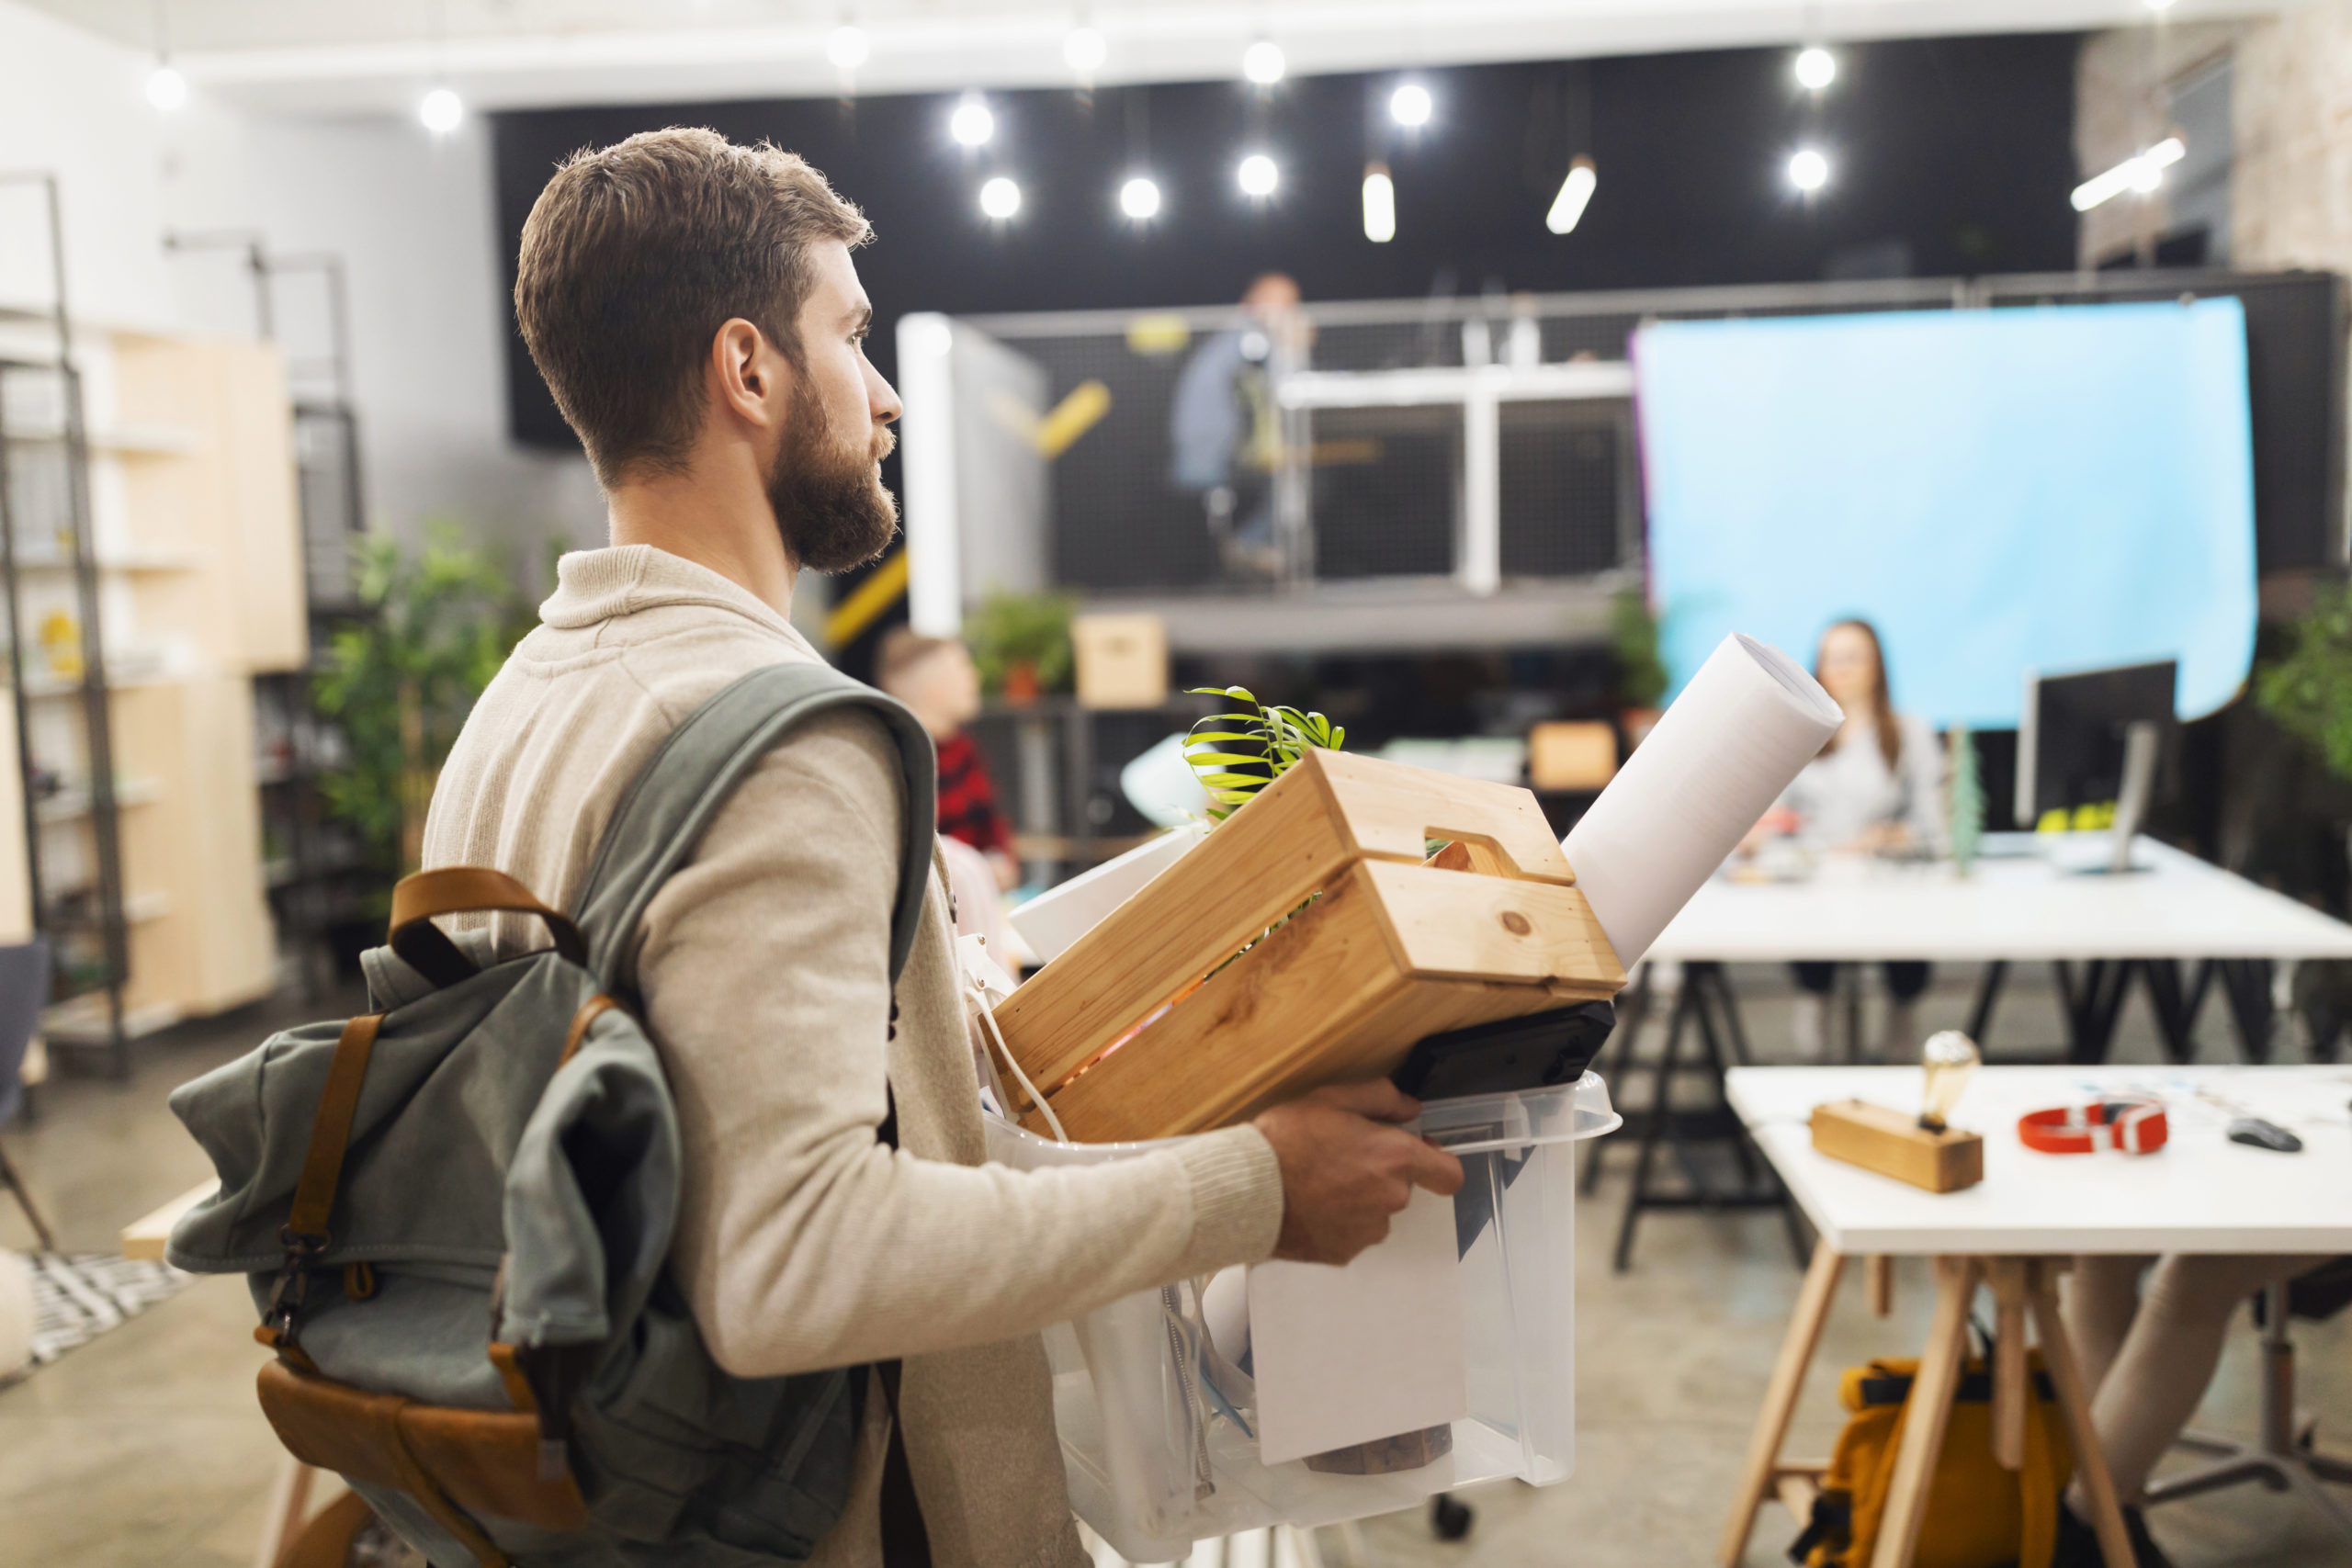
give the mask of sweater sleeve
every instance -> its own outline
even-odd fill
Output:
[[[768,1376],[1012,1338],[1136,1291],[1271,1255],[1283,1212],[1279,1172],[1271,1148],[1253,1127],[1227,1128],[1136,1159],[1035,1172],[927,1159],[876,1141],[888,1104],[885,1059],[893,1026],[888,943],[903,802],[882,729],[870,715],[842,713],[814,722],[765,759],[717,816],[691,863],[673,875],[648,909],[639,986],[678,1106],[688,1170],[672,1262],[715,1359],[736,1375]],[[948,1093],[977,1093],[957,1016],[958,1037],[944,1047],[963,1076]]]

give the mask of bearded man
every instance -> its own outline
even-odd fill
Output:
[[[888,944],[906,799],[893,744],[873,713],[844,707],[799,727],[745,779],[647,909],[638,970],[639,998],[676,1102],[686,1171],[669,1270],[717,1364],[748,1379],[903,1359],[897,1434],[888,1399],[867,1396],[844,1509],[809,1562],[899,1566],[912,1550],[944,1568],[1086,1568],[1067,1504],[1041,1328],[1126,1294],[1272,1256],[1340,1263],[1381,1237],[1416,1184],[1450,1194],[1462,1181],[1457,1162],[1393,1125],[1418,1108],[1385,1083],[1328,1091],[1133,1160],[1029,1173],[984,1164],[978,1089],[944,896],[934,880],[894,1003]],[[678,722],[747,671],[819,657],[788,619],[797,572],[840,570],[876,557],[896,533],[896,505],[878,475],[900,405],[862,349],[873,317],[850,254],[870,236],[865,218],[797,156],[674,129],[574,156],[549,180],[522,233],[514,309],[530,352],[587,453],[608,503],[610,547],[565,556],[540,619],[481,696],[439,778],[425,829],[425,865],[493,865],[560,908],[572,907],[620,795]],[[502,915],[493,933],[503,957],[537,944],[537,926]]]

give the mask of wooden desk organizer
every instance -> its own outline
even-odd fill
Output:
[[[1975,1185],[1983,1179],[1983,1139],[1978,1134],[1950,1128],[1935,1133],[1918,1126],[1917,1118],[1885,1107],[1858,1100],[1825,1103],[1815,1107],[1809,1120],[1813,1145],[1818,1153],[1867,1168],[1931,1192],[1950,1192]]]
[[[1106,1142],[1164,1137],[1227,1125],[1320,1084],[1383,1077],[1426,1034],[1615,995],[1625,977],[1531,793],[1341,752],[1312,751],[1002,1002],[994,1016],[1009,1049],[1076,1141]],[[1045,1119],[1011,1085],[1023,1124],[1045,1133]],[[1448,840],[1453,848],[1425,864],[1428,839]]]

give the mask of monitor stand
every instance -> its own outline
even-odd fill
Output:
[[[2132,849],[2151,801],[2159,755],[2161,735],[2156,724],[2142,721],[2126,726],[2121,784],[2112,828],[2105,836],[2087,833],[2057,835],[2044,848],[2045,858],[2059,871],[2073,874],[2118,874],[2146,867],[2134,864]]]

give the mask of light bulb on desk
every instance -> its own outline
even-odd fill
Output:
[[[1922,1049],[1922,1064],[1925,1076],[1922,1111],[1918,1119],[1921,1128],[1935,1133],[1945,1132],[1948,1119],[1981,1063],[1980,1054],[1973,1041],[1962,1032],[1947,1030],[1929,1036]]]

